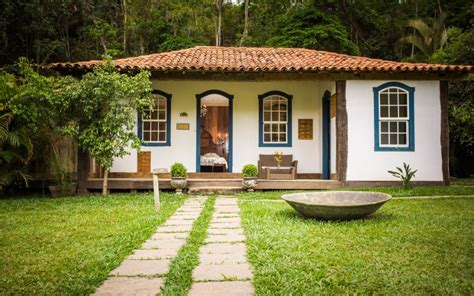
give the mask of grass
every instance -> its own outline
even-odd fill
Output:
[[[350,188],[336,189],[339,190],[369,191],[376,191],[390,194],[394,197],[404,197],[427,196],[474,196],[474,186],[458,185],[453,186],[416,186],[411,189],[407,190],[400,187],[386,187],[364,188]],[[263,191],[265,192],[247,193],[243,193],[238,196],[242,199],[280,199],[281,194],[297,192],[299,191]],[[463,184],[469,184],[466,180]]]
[[[473,295],[474,264],[474,214],[474,199],[470,198],[415,200],[393,200],[386,204],[371,219],[346,222],[325,222],[301,218],[288,204],[260,201],[249,202],[250,195],[244,195],[240,202],[244,229],[246,233],[249,259],[254,268],[254,284],[257,295],[381,294],[379,295],[406,294],[432,294],[436,295],[455,294]],[[278,194],[264,194],[273,197]]]
[[[206,202],[203,210],[197,220],[193,224],[192,230],[184,246],[179,251],[176,257],[172,259],[170,270],[166,276],[165,284],[160,295],[186,295],[192,284],[192,271],[199,263],[199,249],[203,244],[207,234],[207,229],[214,211],[215,197],[210,197]]]
[[[105,197],[99,196],[88,196],[64,198],[12,198],[0,201],[0,294],[21,295],[44,294],[78,295],[91,293],[126,256],[152,234],[156,226],[164,222],[182,203],[185,198],[171,194],[161,193],[162,208],[159,214],[154,211],[152,194],[122,194]]]

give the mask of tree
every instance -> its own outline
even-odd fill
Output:
[[[222,24],[223,4],[223,0],[215,0],[215,3],[217,11],[216,30],[216,36],[215,45],[217,46],[221,46],[222,38]]]
[[[249,4],[250,0],[244,0],[244,27],[241,39],[239,45],[242,46],[245,42],[248,37],[248,30],[249,12]]]
[[[85,74],[76,87],[68,88],[63,94],[67,101],[71,102],[71,108],[76,111],[74,120],[68,130],[77,140],[80,149],[89,153],[104,169],[103,188],[102,192],[105,196],[108,191],[107,185],[109,172],[112,166],[114,157],[122,157],[129,154],[128,147],[140,149],[140,140],[133,131],[134,126],[136,122],[135,117],[137,111],[142,112],[144,107],[152,106],[151,93],[150,73],[145,71],[140,72],[134,76],[120,73],[112,64],[109,58],[104,63],[95,67],[92,72]]]
[[[276,36],[267,41],[267,45],[278,47],[298,47],[348,53],[349,54],[358,54],[358,49],[354,43],[348,39],[348,35],[344,27],[336,18],[326,15],[319,11],[314,9],[307,9],[297,12],[281,23],[279,32]]]
[[[59,145],[63,136],[62,129],[71,118],[65,111],[68,107],[67,102],[62,99],[61,92],[75,83],[75,79],[71,77],[59,77],[43,75],[33,69],[32,65],[22,57],[16,65],[17,76],[3,72],[0,81],[0,113],[7,124],[7,137],[0,139],[2,150],[2,158],[7,170],[0,175],[7,176],[18,167],[18,171],[13,175],[21,176],[26,181],[22,174],[28,177],[27,166],[32,160],[48,160],[51,156],[54,164],[69,164],[59,158]],[[54,165],[56,175],[71,177],[72,170],[64,166]],[[48,166],[44,166],[43,172],[48,171]],[[50,151],[57,152],[51,155]],[[7,169],[10,165],[14,168]],[[10,177],[5,179],[14,180]]]
[[[416,33],[406,35],[400,39],[401,42],[411,44],[417,48],[428,58],[436,51],[445,47],[448,37],[447,31],[445,28],[444,23],[447,15],[442,14],[434,20],[432,26],[427,25],[423,20],[419,19],[413,19],[408,21],[407,26],[415,30]]]

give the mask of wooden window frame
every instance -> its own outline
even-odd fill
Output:
[[[414,134],[414,96],[415,88],[399,82],[389,82],[373,88],[374,94],[374,141],[375,151],[414,151],[415,147]],[[402,117],[399,116],[400,107],[405,107],[405,105],[401,105],[399,99],[401,94],[406,94],[407,99],[406,104],[407,111],[406,116]],[[396,104],[392,104],[390,100],[390,94],[397,94],[397,100]],[[400,135],[406,135],[406,144],[398,144]],[[381,98],[381,94],[387,94],[387,103],[382,105]],[[382,135],[387,135],[388,144],[382,144]],[[399,132],[400,127],[400,123],[405,123],[405,132]],[[396,140],[397,144],[391,144],[391,135],[396,135]],[[387,107],[387,116],[382,117],[382,108]],[[391,116],[392,108],[396,108],[397,116]],[[383,132],[382,125],[383,123],[387,123],[387,130]],[[391,128],[395,122],[396,127],[396,132],[392,132]]]

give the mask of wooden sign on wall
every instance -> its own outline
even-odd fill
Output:
[[[330,116],[331,118],[336,117],[336,94],[333,94],[330,99]]]
[[[176,129],[179,130],[189,130],[190,126],[189,123],[177,123],[176,125]]]
[[[313,138],[313,119],[298,119],[298,139],[301,140],[312,140]]]

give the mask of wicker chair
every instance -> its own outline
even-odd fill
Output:
[[[259,179],[272,179],[271,175],[281,175],[282,177],[286,176],[290,179],[296,179],[297,171],[297,167],[298,161],[293,159],[293,155],[282,155],[282,162],[280,166],[280,169],[276,169],[277,163],[275,159],[275,155],[272,154],[268,155],[260,154],[259,157],[258,163]],[[278,176],[276,176],[279,180]]]

